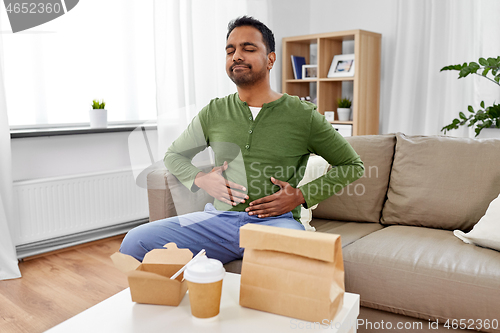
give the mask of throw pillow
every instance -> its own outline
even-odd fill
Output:
[[[395,134],[389,134],[387,135],[367,135],[346,137],[346,139],[360,157],[364,164],[365,172],[364,176],[354,182],[330,197],[319,203],[318,208],[314,210],[313,215],[314,218],[326,219],[338,221],[369,222],[376,223],[380,222],[382,208],[386,197],[393,159],[396,141]]]
[[[303,179],[299,182],[298,187],[299,187],[323,175],[327,172],[329,165],[327,161],[320,156],[312,154],[309,158]],[[305,208],[301,205],[301,216],[300,220],[303,225],[307,231],[315,231],[314,227],[309,224],[312,219],[312,210],[316,208],[319,205],[314,205],[313,207]]]
[[[396,147],[387,196],[382,213],[381,223],[387,225],[402,225],[417,226],[449,230],[459,229],[465,232],[470,231],[484,214],[490,202],[497,196],[500,185],[500,153],[500,139],[478,139],[460,138],[445,136],[408,136],[398,132]]]
[[[469,233],[465,233],[460,230],[455,230],[454,235],[466,243],[478,245],[500,251],[500,195],[491,202],[485,214],[477,223]]]

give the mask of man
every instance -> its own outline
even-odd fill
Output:
[[[278,227],[305,230],[299,221],[301,205],[310,207],[334,194],[345,186],[362,176],[364,170],[362,161],[345,139],[316,111],[315,105],[291,96],[273,91],[270,87],[269,74],[276,60],[274,35],[263,23],[245,15],[229,23],[226,48],[226,72],[237,87],[237,93],[210,102],[193,120],[186,130],[168,149],[164,161],[168,169],[191,191],[204,190],[214,198],[214,204],[207,204],[203,212],[197,212],[144,224],[130,231],[124,239],[120,251],[142,260],[145,254],[154,248],[160,248],[168,242],[175,242],[179,248],[189,248],[194,254],[205,248],[208,257],[219,259],[224,263],[243,257],[243,249],[239,247],[239,228],[247,223],[256,223]],[[298,183],[303,177],[308,158],[311,153],[319,154],[334,166],[327,174],[299,188]],[[191,163],[193,157],[208,146],[214,150],[216,167],[209,173],[202,172]]]

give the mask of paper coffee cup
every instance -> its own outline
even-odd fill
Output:
[[[220,303],[222,287],[222,281],[225,274],[225,270],[221,262],[215,259],[210,259],[202,255],[199,259],[188,265],[184,273],[184,277],[187,281],[192,315],[197,318],[205,319],[214,317],[218,315],[220,310]]]

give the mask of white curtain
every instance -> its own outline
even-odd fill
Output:
[[[15,126],[89,122],[89,110],[93,99],[105,99],[109,122],[149,120],[156,118],[155,101],[153,42],[153,5],[152,1],[128,0],[85,0],[78,3],[71,11],[56,19],[23,32],[12,34],[3,34],[5,63],[5,81],[10,125]],[[0,27],[4,30],[10,31],[7,18]]]
[[[459,111],[467,111],[467,106],[472,105],[477,108],[481,99],[488,103],[500,100],[500,92],[494,85],[475,75],[458,80],[458,72],[454,71],[439,72],[441,68],[447,65],[476,61],[481,57],[497,57],[500,53],[498,38],[500,24],[495,16],[500,12],[500,2],[493,0],[417,0],[412,1],[400,0],[398,4],[398,15],[394,48],[385,53],[384,65],[387,78],[384,100],[389,104],[382,111],[382,133],[403,132],[407,134],[435,135],[441,134],[440,129],[458,116]],[[473,136],[473,130],[462,126],[459,130],[448,132],[451,136]]]
[[[155,56],[158,123],[158,154],[157,159],[161,159],[169,146],[187,126],[192,119],[211,99],[224,96],[236,92],[236,87],[227,76],[225,70],[225,46],[228,22],[241,15],[251,15],[266,24],[272,31],[272,26],[268,20],[268,4],[266,0],[156,0],[155,5]],[[205,155],[197,157],[199,163],[210,157]]]
[[[2,39],[0,34],[0,109],[0,166],[0,280],[16,278],[21,277],[15,250],[11,237],[9,225],[13,220],[13,201],[11,151],[10,134],[10,130],[8,120],[5,93],[2,46]]]

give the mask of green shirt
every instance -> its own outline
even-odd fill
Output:
[[[217,210],[244,211],[250,202],[278,191],[279,187],[272,184],[270,177],[287,182],[295,188],[303,177],[308,159],[311,153],[320,155],[333,166],[326,174],[300,187],[306,202],[305,206],[310,207],[329,197],[363,175],[364,169],[362,161],[350,145],[316,109],[316,105],[308,102],[300,101],[298,97],[285,94],[277,100],[264,105],[254,120],[247,103],[240,100],[236,93],[222,98],[216,98],[200,111],[185,131],[172,144],[165,155],[164,162],[169,171],[173,174],[188,188],[193,191],[199,190],[193,181],[200,170],[191,163],[194,156],[208,146],[214,150],[215,166],[221,166],[226,160],[229,166],[225,173],[227,179],[246,187],[249,198],[245,203],[234,206],[215,200],[214,205]],[[300,217],[300,205],[293,210],[293,216],[297,221]]]

